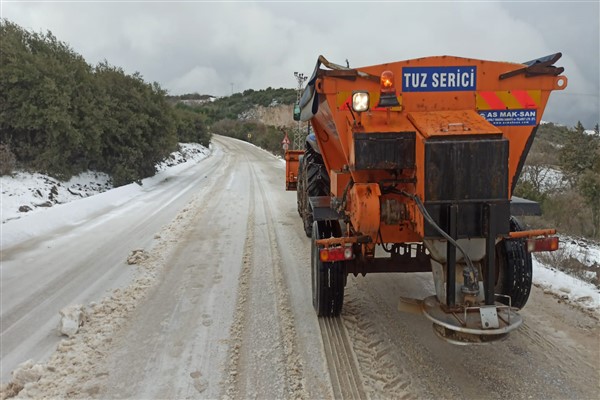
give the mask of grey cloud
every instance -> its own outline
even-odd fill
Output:
[[[513,2],[447,3],[378,2],[346,3],[173,3],[158,3],[6,3],[2,5],[3,16],[25,27],[36,30],[50,30],[61,40],[68,42],[92,64],[105,59],[130,73],[138,71],[149,81],[156,81],[173,94],[197,91],[217,95],[230,94],[232,82],[236,91],[274,87],[295,87],[294,70],[310,74],[319,53],[341,64],[347,58],[353,66],[369,65],[419,57],[444,54],[475,58],[519,62],[559,51],[565,54],[559,64],[566,68],[570,86],[563,92],[554,92],[543,118],[573,126],[578,119],[590,128],[599,120],[599,3],[517,3]]]

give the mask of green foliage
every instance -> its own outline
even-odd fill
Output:
[[[176,125],[178,140],[180,142],[190,142],[199,143],[207,147],[210,143],[211,135],[208,131],[205,121],[206,117],[196,109],[182,104],[177,104],[174,109],[177,125]]]
[[[515,190],[515,195],[540,202],[543,212],[542,220],[533,223],[538,226],[553,226],[566,233],[600,238],[600,134],[587,134],[583,125],[579,123],[573,128],[550,124],[541,125],[532,150],[527,160],[524,172]],[[554,185],[540,185],[549,169],[562,172],[565,181]]]
[[[578,181],[578,188],[586,203],[590,208],[592,212],[592,219],[593,231],[592,235],[595,237],[599,237],[600,225],[600,171],[586,170],[581,176]]]
[[[2,39],[0,46],[0,95],[3,106],[0,115],[0,128],[3,134],[2,141],[10,144],[18,160],[38,170],[59,175],[68,175],[82,167],[80,156],[87,140],[87,133],[77,129],[80,122],[76,113],[93,101],[78,87],[86,83],[80,81],[81,77],[90,74],[90,68],[83,59],[49,33],[45,34],[30,33],[11,23],[3,21],[0,27]]]
[[[104,99],[105,111],[103,121],[98,121],[102,126],[102,154],[99,169],[111,173],[115,186],[138,180],[155,174],[155,164],[164,158],[177,147],[177,139],[174,112],[168,104],[164,93],[157,84],[151,85],[144,82],[139,74],[127,75],[119,68],[113,67],[104,62],[95,68],[95,75],[102,89],[101,95]]]
[[[598,133],[592,134],[585,133],[585,129],[579,121],[574,130],[570,134],[569,139],[560,152],[560,158],[562,170],[566,173],[571,183],[578,191],[591,211],[592,221],[592,237],[600,237],[600,136]]]
[[[49,32],[45,34],[30,32],[5,19],[0,24],[0,104],[0,118],[1,144],[8,145],[22,167],[50,174],[59,178],[66,178],[88,169],[93,169],[111,174],[115,185],[122,185],[155,174],[155,164],[177,148],[177,140],[196,141],[207,145],[210,138],[206,131],[203,117],[199,114],[176,110],[169,104],[165,93],[158,84],[147,84],[139,74],[127,75],[121,69],[104,62],[94,68],[64,43],[59,41]]]
[[[4,144],[0,144],[0,176],[8,175],[12,174],[13,170],[15,169],[16,163],[16,158],[14,154],[11,150],[9,145]]]
[[[273,153],[282,155],[283,151],[281,141],[285,135],[276,127],[253,121],[239,121],[240,116],[258,106],[268,107],[274,105],[286,105],[293,104],[296,100],[296,90],[281,88],[277,89],[269,88],[262,90],[249,89],[241,93],[236,93],[226,97],[219,98],[212,102],[206,101],[200,104],[190,105],[185,105],[180,102],[175,107],[179,115],[194,115],[194,125],[200,128],[196,132],[203,137],[197,140],[201,143],[207,143],[210,138],[206,131],[206,127],[210,126],[211,133],[232,137],[252,143]],[[207,96],[203,97],[197,94],[187,94],[180,96],[170,96],[169,100],[174,103],[183,100],[206,100]],[[178,131],[180,137],[187,137],[189,131],[190,121],[179,124]]]
[[[584,128],[579,121],[573,132],[571,132],[567,141],[560,151],[560,161],[563,171],[568,174],[572,182],[576,182],[579,175],[585,171],[593,169],[596,164],[600,163],[599,153],[600,143],[600,138],[596,135],[589,135],[584,132]]]
[[[563,125],[557,125],[553,123],[545,123],[540,125],[537,131],[535,140],[534,145],[546,142],[549,142],[556,146],[561,146],[565,144],[568,140],[570,134],[572,130],[568,127]]]
[[[523,179],[518,184],[515,189],[515,194],[516,196],[542,203],[546,200],[547,194],[545,193],[531,181]]]
[[[177,96],[169,96],[167,97],[171,100],[195,100],[208,101],[215,96],[207,95],[202,95],[198,93],[188,93],[190,94],[186,94]]]
[[[219,98],[212,102],[207,102],[193,106],[201,113],[205,116],[207,124],[211,125],[218,121],[226,119],[236,120],[240,115],[256,106],[260,106],[267,107],[271,105],[282,104],[293,104],[296,100],[296,90],[282,88],[276,89],[270,88],[262,90],[257,90],[249,89],[241,93],[236,93],[226,97]],[[178,96],[182,98],[190,95]]]
[[[552,123],[546,123],[539,126],[531,150],[531,154],[543,154],[546,164],[558,166],[560,162],[559,157],[560,149],[566,144],[569,139],[571,130],[567,127],[562,125],[556,125]]]

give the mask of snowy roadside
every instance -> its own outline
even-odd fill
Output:
[[[98,194],[113,189],[112,182],[108,174],[89,171],[80,174],[67,181],[61,181],[43,174],[18,171],[12,176],[1,176],[1,192],[2,196],[1,219],[2,223],[46,210],[51,207]],[[200,144],[192,143],[181,143],[179,151],[174,152],[164,161],[157,165],[157,172],[155,176],[143,180],[143,184],[151,184],[156,181],[156,177],[167,171],[171,167],[188,162],[197,162],[203,159],[209,154],[209,150]],[[135,185],[131,184],[124,187]]]
[[[75,224],[98,212],[108,205],[112,206],[122,204],[193,164],[205,158],[210,154],[210,150],[198,144],[180,144],[180,151],[172,153],[166,161],[157,166],[157,175],[144,179],[141,186],[135,183],[113,189],[108,176],[91,172],[82,174],[68,182],[61,182],[43,175],[18,173],[13,177],[2,177],[2,224],[1,247],[4,249],[47,232],[58,226],[66,224]],[[561,237],[560,251],[534,256],[533,275],[534,284],[564,300],[580,306],[584,309],[600,312],[600,293],[599,289],[600,271],[600,244],[568,237]],[[571,258],[579,261],[585,268],[575,276],[563,272],[569,269],[560,266]],[[66,204],[86,197],[85,201],[80,201],[76,208]],[[31,207],[31,211],[25,212],[18,211],[21,206]],[[48,210],[62,208],[66,212],[43,212]],[[22,217],[40,213],[33,219]]]
[[[558,251],[543,253],[536,253],[533,257],[533,283],[542,289],[545,293],[554,295],[561,300],[593,313],[600,318],[600,244],[583,239],[579,239],[566,236],[560,236],[560,242]]]
[[[0,244],[3,257],[12,247],[29,240],[45,237],[47,233],[56,232],[59,236],[62,227],[85,224],[94,216],[100,215],[102,219],[118,219],[122,209],[127,209],[127,203],[147,196],[149,192],[159,192],[184,176],[193,176],[197,165],[211,154],[219,154],[220,150],[213,151],[197,144],[180,144],[180,151],[171,154],[166,161],[157,166],[157,174],[142,181],[142,185],[132,184],[112,189],[108,179],[92,173],[84,174],[89,180],[79,177],[69,184],[36,174],[15,174],[13,178],[2,177],[2,212],[3,222],[0,226]],[[47,376],[60,376],[55,381],[47,382],[50,386],[60,384],[63,380],[70,380],[95,362],[110,345],[113,334],[126,319],[127,314],[140,302],[149,288],[155,284],[159,270],[164,264],[164,258],[172,251],[188,220],[189,207],[182,208],[173,220],[154,234],[154,245],[147,249],[133,250],[126,262],[138,267],[121,275],[114,275],[108,280],[111,287],[106,290],[106,295],[91,303],[74,301],[68,309],[82,310],[78,318],[60,318],[59,332],[68,336],[60,341],[56,351],[48,354],[49,360],[44,359],[45,353],[32,357],[37,361],[26,361],[12,371],[10,383],[4,384],[7,362],[3,357],[3,383],[0,388],[0,399],[14,396],[24,387],[34,391],[37,383],[44,383]],[[35,208],[29,212],[18,212],[18,207],[28,201],[39,201],[40,193],[42,198],[52,192],[54,201],[51,206]],[[85,197],[74,194],[73,182],[84,188],[102,187],[102,191],[85,190]],[[0,270],[3,279],[7,277],[9,263],[2,259]],[[24,392],[18,396],[38,398],[43,397],[44,393]],[[75,335],[62,329],[67,325],[79,333]],[[72,370],[71,366],[86,364],[86,368]],[[56,321],[57,317],[39,329],[44,330]],[[120,205],[124,206],[106,215],[107,210]],[[5,216],[10,214],[13,218],[4,221]],[[92,290],[88,287],[82,287],[81,291]],[[18,205],[9,209],[8,204]],[[101,282],[98,291],[103,292]],[[2,300],[7,300],[5,291]],[[93,219],[91,225],[99,223]],[[90,397],[91,393],[86,393],[85,397]],[[172,198],[179,197],[176,192]],[[160,203],[161,208],[167,203]],[[46,375],[53,371],[54,375]]]
[[[566,302],[579,307],[587,311],[595,313],[600,317],[600,292],[597,286],[561,271],[553,267],[543,264],[534,257],[533,262],[533,284],[543,289],[544,293],[551,294]]]
[[[3,176],[1,180],[1,228],[0,247],[4,249],[48,232],[59,226],[77,224],[106,207],[123,204],[141,193],[146,192],[159,183],[207,157],[210,153],[209,148],[193,143],[181,143],[179,151],[174,152],[164,161],[157,165],[157,173],[153,176],[142,180],[142,186],[135,183],[113,188],[109,175],[101,173],[85,172],[65,183],[42,174],[18,172],[11,177]],[[78,201],[77,207],[73,207],[73,201]],[[29,217],[35,215],[34,221]]]

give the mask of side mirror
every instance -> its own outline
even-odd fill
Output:
[[[295,104],[294,107],[293,117],[294,121],[300,121],[300,117],[301,113],[300,109],[299,104]]]

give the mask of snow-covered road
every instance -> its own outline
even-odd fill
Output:
[[[310,240],[305,236],[296,209],[296,193],[284,191],[282,162],[248,143],[215,136],[213,155],[200,163],[186,166],[135,194],[116,198],[112,191],[78,202],[93,201],[103,206],[53,230],[48,228],[34,237],[17,239],[3,249],[2,278],[2,383],[8,382],[12,368],[29,358],[46,364],[34,370],[37,382],[27,384],[20,397],[137,398],[583,398],[595,398],[599,389],[600,355],[597,350],[600,330],[596,316],[576,309],[535,287],[524,314],[525,325],[503,342],[491,346],[467,347],[450,345],[437,339],[425,317],[397,312],[398,297],[424,297],[434,292],[430,274],[389,274],[349,277],[342,318],[318,320],[312,308],[310,288]],[[93,303],[87,307],[87,320],[77,335],[68,339],[57,336],[58,312],[64,305]],[[146,257],[134,266],[125,262],[134,249],[144,249]],[[27,221],[5,224],[5,231]]]
[[[54,350],[61,339],[56,333],[59,317],[58,311],[65,306],[97,301],[106,295],[108,290],[127,285],[132,280],[134,269],[125,262],[131,250],[151,247],[156,241],[155,235],[188,203],[206,181],[217,179],[219,155],[199,164],[189,164],[167,175],[163,174],[160,181],[150,180],[140,187],[134,184],[71,203],[59,205],[40,214],[12,221],[3,225],[1,279],[0,287],[2,305],[0,313],[2,321],[2,383],[9,380],[11,370],[19,363],[30,358],[37,360],[46,358]],[[31,223],[39,225],[32,229]]]

